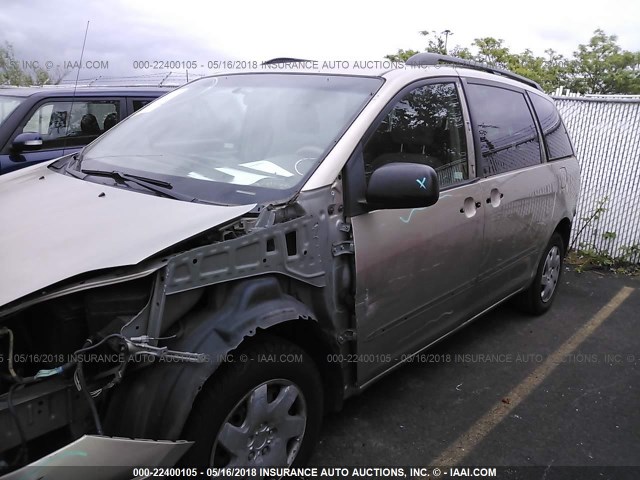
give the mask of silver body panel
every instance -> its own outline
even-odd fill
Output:
[[[510,172],[480,180],[482,195],[480,200],[485,210],[485,222],[482,255],[481,277],[479,286],[484,293],[485,305],[493,303],[523,286],[534,274],[541,254],[549,239],[553,230],[563,217],[554,218],[554,213],[558,182],[553,170],[548,164],[541,164],[536,166]]]
[[[564,159],[476,180],[472,183],[443,191],[437,203],[425,209],[379,210],[352,218],[355,251],[357,350],[367,360],[358,362],[358,385],[365,385],[433,342],[447,335],[470,319],[528,286],[535,273],[541,255],[554,230],[563,219],[573,220],[578,196],[579,165],[574,156]],[[379,92],[378,111],[365,113],[370,123],[395,93],[421,78],[430,78],[429,74],[412,71],[412,74],[393,72]],[[461,96],[467,128],[470,178],[477,170],[465,96]],[[495,75],[465,70],[466,77],[495,80]],[[431,76],[446,76],[453,69],[439,67]],[[319,184],[327,181],[318,169],[312,180]],[[503,82],[528,90],[532,88],[511,80]],[[332,173],[341,164],[329,165],[321,165]],[[343,154],[355,148],[355,144],[348,146]]]
[[[356,217],[352,221],[355,242],[357,347],[359,352],[365,355],[372,354],[373,361],[358,361],[358,381],[362,384],[391,365],[385,357],[377,358],[378,354],[390,354],[393,363],[402,360],[402,355],[417,349],[453,328],[474,311],[477,300],[473,290],[481,262],[484,209],[469,205],[469,200],[479,196],[480,190],[477,182],[444,191],[435,205],[422,209],[380,210]],[[461,214],[466,202],[468,210]]]
[[[198,204],[168,199],[84,181],[50,171],[45,163],[4,176],[0,185],[0,223],[2,230],[0,237],[0,264],[4,275],[0,276],[0,306],[79,274],[102,269],[136,264],[148,257],[185,239],[237,217],[251,210],[255,205],[229,207]]]
[[[352,219],[355,240],[357,349],[367,360],[358,363],[358,384],[363,387],[425,347],[446,336],[459,327],[528,286],[535,273],[543,251],[553,232],[562,219],[572,219],[575,212],[579,186],[579,167],[575,157],[479,180],[474,183],[444,191],[436,204],[425,209],[397,210],[380,210]]]

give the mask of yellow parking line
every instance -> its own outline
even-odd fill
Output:
[[[623,287],[617,294],[571,337],[554,352],[533,372],[511,391],[506,396],[510,403],[500,403],[490,410],[436,458],[428,464],[438,466],[457,465],[485,437],[492,431],[494,427],[514,409],[537,387],[552,373],[559,364],[594,332],[629,296],[635,289],[628,287]]]

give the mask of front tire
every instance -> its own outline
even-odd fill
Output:
[[[521,311],[533,315],[541,315],[550,309],[553,302],[556,296],[563,268],[564,250],[564,243],[559,233],[555,231],[545,249],[537,269],[536,274],[529,288],[516,297],[516,304]]]
[[[294,344],[279,338],[265,336],[261,340],[253,339],[233,352],[233,361],[225,364],[206,384],[196,400],[185,429],[183,438],[196,441],[194,446],[188,451],[182,462],[187,465],[222,467],[247,467],[303,465],[310,457],[320,432],[323,406],[322,384],[316,365],[306,352]]]

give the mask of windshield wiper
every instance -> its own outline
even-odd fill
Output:
[[[68,175],[72,176],[75,178],[82,179],[85,177],[80,174],[80,170],[72,169],[70,167],[72,163],[79,164],[79,151],[71,156],[71,158],[67,160],[64,164],[57,168],[60,169],[64,167],[64,173]]]
[[[87,175],[103,176],[115,179],[117,181],[134,183],[156,193],[166,197],[184,201],[195,202],[199,202],[198,198],[172,191],[173,187],[171,183],[162,180],[129,174],[115,170],[111,171],[84,169],[81,170],[81,172]]]

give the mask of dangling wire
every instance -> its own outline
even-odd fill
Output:
[[[92,340],[87,340],[84,347],[74,352],[74,357],[78,363],[74,374],[74,381],[78,390],[82,392],[89,405],[98,435],[104,435],[102,426],[94,400],[94,393],[96,397],[103,390],[101,389],[91,392],[88,389],[83,369],[83,363],[81,354],[94,349],[100,346],[109,340],[115,338],[122,340],[127,340],[122,334],[115,333],[106,336],[96,344],[92,344]]]
[[[7,400],[8,407],[17,429],[21,440],[21,445],[12,463],[13,466],[19,465],[22,459],[24,464],[28,463],[28,453],[27,440],[18,415],[13,404],[13,392],[19,387],[23,385],[15,382],[9,389]]]

